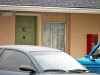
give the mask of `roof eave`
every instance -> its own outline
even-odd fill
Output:
[[[20,6],[6,5],[0,5],[0,10],[4,10],[13,11],[26,11],[39,12],[53,12],[66,13],[85,13],[96,14],[100,14],[100,9],[96,9],[82,8],[71,8],[57,7],[49,7],[35,6]]]

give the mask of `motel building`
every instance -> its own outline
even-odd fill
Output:
[[[42,2],[39,0],[38,1],[38,2],[35,0],[21,0],[21,2],[16,0],[9,1],[5,0],[0,0],[0,45],[15,45],[13,44],[20,45],[31,45],[44,46],[59,49],[67,53],[76,58],[78,57],[82,57],[87,55],[87,41],[88,41],[87,37],[88,34],[93,35],[97,35],[95,39],[95,40],[100,41],[100,4],[99,0],[91,0],[93,1],[88,0],[84,1],[80,0],[65,0],[61,2],[59,1],[61,0],[50,0],[52,1],[46,0],[41,0],[44,2]],[[91,36],[90,38],[92,38]],[[92,43],[91,44],[92,46]]]

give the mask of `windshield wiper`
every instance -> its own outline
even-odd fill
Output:
[[[55,69],[46,69],[48,70],[44,70],[44,72],[50,72],[48,71],[59,72],[67,72],[65,70]]]
[[[77,73],[88,72],[86,73],[91,72],[93,71],[82,69],[74,69],[72,70],[68,70],[68,72],[72,72]]]

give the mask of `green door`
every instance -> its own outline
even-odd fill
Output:
[[[15,36],[15,44],[29,45],[36,45],[36,16],[16,16],[16,23]]]

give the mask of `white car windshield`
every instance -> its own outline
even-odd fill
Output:
[[[32,56],[32,58],[33,56],[40,65],[43,69],[44,70],[57,69],[67,71],[68,70],[72,70],[77,69],[88,70],[84,67],[72,57],[69,55],[63,52],[31,52],[30,53]]]

